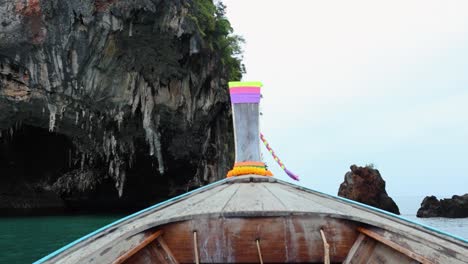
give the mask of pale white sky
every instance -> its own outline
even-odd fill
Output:
[[[261,130],[288,169],[301,176],[301,185],[336,195],[345,173],[351,164],[363,165],[373,163],[387,182],[387,192],[391,195],[447,195],[468,193],[468,15],[468,1],[435,1],[431,0],[411,1],[333,1],[293,0],[289,1],[259,0],[224,0],[227,10],[227,15],[237,34],[245,37],[244,60],[247,70],[244,80],[258,80],[264,82],[262,109]],[[265,160],[278,178],[287,179],[285,175],[265,151]]]

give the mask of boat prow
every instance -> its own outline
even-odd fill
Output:
[[[38,261],[37,263],[256,263],[286,263],[323,263],[328,259],[334,263],[468,263],[468,241],[412,222],[383,211],[345,199],[324,194],[269,177],[249,175],[223,180],[144,210],[110,225]]]

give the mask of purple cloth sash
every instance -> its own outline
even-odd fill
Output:
[[[259,103],[260,101],[260,94],[247,94],[243,93],[245,94],[231,94],[231,102],[232,104],[247,103]]]

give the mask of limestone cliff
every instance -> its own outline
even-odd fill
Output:
[[[398,207],[391,197],[389,197],[385,189],[385,182],[381,176],[379,171],[369,166],[363,167],[359,167],[355,165],[350,166],[351,171],[345,174],[344,182],[340,186],[338,196],[344,197],[353,200],[375,207],[397,214],[400,214]]]
[[[228,80],[240,78],[241,66],[236,54],[238,48],[228,21],[224,18],[222,5],[217,10],[210,0],[130,0],[0,0],[0,208],[87,207],[91,208],[132,207],[143,206],[223,177],[232,164],[233,143],[229,99],[226,86]]]

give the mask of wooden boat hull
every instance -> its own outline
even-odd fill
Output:
[[[250,218],[225,218],[221,220],[214,218],[204,218],[173,223],[157,228],[163,231],[162,237],[176,259],[182,263],[194,262],[193,232],[197,232],[197,236],[199,248],[199,258],[201,263],[259,263],[256,241],[258,240],[260,245],[263,259],[265,263],[276,262],[323,262],[323,242],[319,231],[323,229],[331,246],[331,262],[343,262],[358,235],[356,228],[358,224],[351,221],[318,216],[311,216],[260,217]],[[143,263],[147,255],[158,250],[157,242],[150,244],[145,253],[140,252],[129,259],[127,263]]]
[[[197,263],[292,263],[324,263],[328,257],[332,263],[468,263],[468,244],[466,240],[458,238],[380,210],[341,198],[328,195],[267,177],[245,176],[224,180],[140,212],[108,226],[38,261],[37,263]]]

